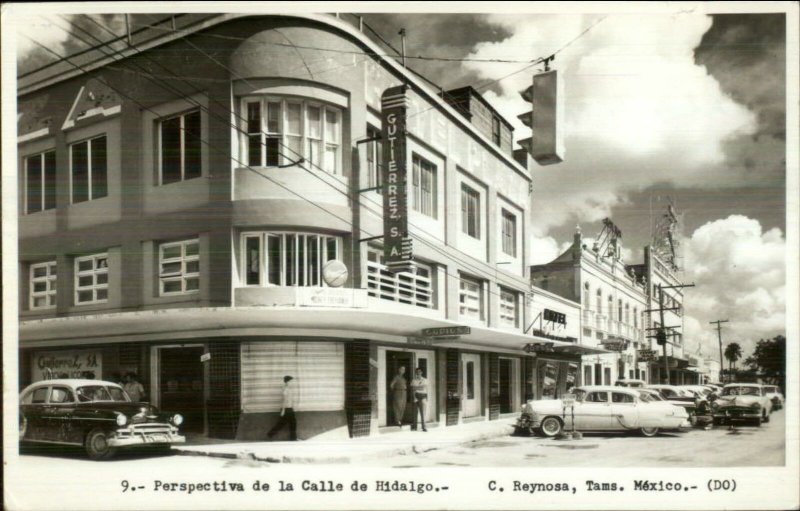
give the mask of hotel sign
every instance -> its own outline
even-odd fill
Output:
[[[442,327],[422,329],[421,333],[421,337],[432,337],[453,336],[468,335],[472,332],[469,326],[455,326],[453,327]]]
[[[412,268],[412,251],[411,240],[408,234],[408,213],[406,121],[408,105],[407,89],[405,85],[388,88],[382,95],[381,104],[382,111],[383,173],[384,192],[383,196],[384,262],[390,272],[410,272]]]

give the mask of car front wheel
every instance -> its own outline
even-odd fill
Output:
[[[641,434],[646,437],[652,437],[656,436],[660,428],[656,427],[642,427],[640,430]]]
[[[556,417],[551,416],[545,418],[542,422],[540,428],[543,435],[547,437],[553,437],[557,435],[561,432],[562,428],[561,420]]]
[[[94,460],[102,460],[111,459],[117,450],[109,444],[110,433],[101,429],[93,429],[87,436],[85,442],[85,448],[89,457]]]

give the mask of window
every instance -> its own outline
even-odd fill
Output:
[[[160,122],[160,184],[168,184],[201,176],[201,119],[200,110],[165,119]]]
[[[622,302],[621,298],[618,302],[617,307],[618,305],[617,312],[617,320],[622,323],[623,317],[623,309]]]
[[[479,280],[461,276],[460,282],[459,305],[459,309],[461,317],[472,318],[478,320],[483,320],[483,312],[482,285]]]
[[[518,326],[518,294],[515,292],[501,288],[500,295],[500,323],[504,326],[515,328]]]
[[[584,399],[584,402],[597,403],[604,403],[608,402],[608,397],[606,392],[589,392]]]
[[[586,310],[590,310],[591,305],[590,304],[590,285],[588,282],[584,284],[584,307]]]
[[[24,161],[25,183],[25,213],[31,213],[56,208],[56,155],[55,151],[50,151],[26,157]]]
[[[247,163],[251,166],[264,166],[271,167],[289,163],[305,158],[313,167],[337,174],[341,173],[341,152],[342,122],[340,109],[318,103],[280,98],[244,99],[243,115],[247,119],[245,132]]]
[[[341,258],[341,238],[314,234],[292,233],[273,233],[243,233],[243,284],[250,286],[325,286],[321,271],[325,263],[331,260]]]
[[[159,249],[159,264],[160,296],[195,293],[199,291],[199,241],[195,239],[160,244]]]
[[[81,257],[75,258],[75,303],[80,304],[99,303],[106,302],[108,297],[108,257],[107,253],[102,253]]]
[[[412,155],[412,179],[413,195],[412,206],[413,210],[434,218],[437,218],[437,169],[434,164],[415,154]]]
[[[43,387],[37,389],[33,391],[32,396],[30,402],[34,404],[45,403],[49,388],[50,387]]]
[[[381,172],[382,168],[382,140],[374,140],[366,144],[366,161],[368,188],[380,187],[383,183]],[[381,139],[381,131],[369,125],[367,127],[367,138],[372,139]],[[376,192],[381,193],[380,188]]]
[[[433,295],[432,267],[415,260],[412,273],[405,272],[397,273],[389,272],[383,262],[383,254],[380,249],[370,246],[368,250],[367,271],[368,295],[386,300],[394,301],[426,308],[431,308],[435,306]]]
[[[72,403],[74,400],[72,393],[69,389],[61,387],[53,387],[50,396],[49,402],[57,404]]]
[[[635,307],[634,306],[633,313],[633,318],[634,328],[638,328],[638,309]]]
[[[468,361],[466,364],[466,371],[465,369],[466,376],[465,380],[466,386],[466,399],[475,399],[475,363],[472,361]]]
[[[480,193],[467,185],[462,183],[461,188],[461,216],[462,232],[476,239],[480,239]]]
[[[634,397],[629,394],[616,392],[612,392],[612,403],[621,403],[634,404]]]
[[[596,311],[599,315],[602,311],[602,293],[601,289],[598,288],[597,292],[596,293],[596,303],[597,311]]]
[[[501,124],[499,118],[493,115],[492,120],[492,138],[493,142],[497,145],[501,145]]]
[[[630,307],[628,303],[626,303],[625,306],[625,316],[624,320],[625,324],[630,324]]]
[[[502,209],[502,249],[504,253],[516,258],[516,216],[504,209]]]
[[[49,262],[38,263],[30,265],[29,295],[29,309],[45,309],[55,307],[56,303],[57,273],[57,265],[56,261],[47,261]]]
[[[77,203],[97,199],[107,196],[107,140],[105,135],[70,145],[70,153],[72,188],[72,202]]]

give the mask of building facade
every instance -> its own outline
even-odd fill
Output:
[[[537,387],[537,345],[574,357],[577,331],[561,339],[525,331],[536,311],[529,296],[530,171],[512,157],[507,131],[497,141],[440,98],[436,91],[390,58],[357,28],[334,16],[309,14],[269,16],[191,14],[173,17],[172,25],[155,26],[18,77],[20,341],[20,384],[61,375],[114,379],[132,371],[144,382],[150,402],[185,414],[187,432],[217,437],[262,440],[279,415],[283,375],[295,376],[300,439],[323,433],[359,436],[374,434],[395,422],[388,385],[400,366],[421,369],[429,383],[428,420],[441,426],[494,418],[519,410],[522,400],[545,392]],[[407,91],[408,230],[413,246],[413,263],[407,272],[388,271],[382,250],[383,162],[381,95],[388,88],[405,84]],[[422,331],[459,327],[457,336]]]

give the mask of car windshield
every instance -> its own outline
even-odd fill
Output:
[[[728,387],[723,390],[723,395],[726,396],[749,395],[757,396],[760,395],[760,389],[756,387],[747,387],[743,386],[741,387]]]
[[[100,402],[105,401],[126,402],[130,400],[122,389],[115,387],[96,385],[89,385],[78,387],[76,391],[79,401],[84,402]]]

